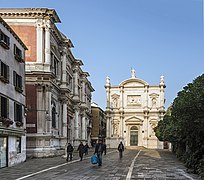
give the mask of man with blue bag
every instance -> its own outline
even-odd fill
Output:
[[[103,143],[101,139],[100,138],[98,144],[96,144],[95,150],[94,154],[96,154],[98,159],[98,166],[102,166],[102,154],[105,153],[106,155],[106,147]]]

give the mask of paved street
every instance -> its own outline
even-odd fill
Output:
[[[84,157],[83,161],[79,161],[77,151],[74,155],[73,161],[66,163],[65,159],[61,157],[46,158],[36,159],[30,159],[23,163],[19,165],[12,167],[0,169],[0,179],[3,180],[23,179],[32,180],[37,180],[41,179],[46,180],[66,180],[64,179],[73,180],[101,180],[105,179],[110,180],[140,179],[161,179],[159,180],[167,179],[171,180],[176,179],[184,179],[182,180],[191,179],[199,179],[198,176],[192,174],[188,174],[185,168],[182,163],[178,161],[172,153],[165,150],[149,150],[145,149],[131,150],[125,150],[124,157],[120,160],[118,157],[118,152],[114,149],[108,149],[107,155],[103,157],[103,165],[100,167],[96,165],[92,165],[90,162],[90,157],[93,153],[93,148],[86,157]]]

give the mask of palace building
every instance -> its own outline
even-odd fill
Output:
[[[74,47],[70,39],[68,38],[58,29],[56,24],[62,22],[54,9],[42,8],[0,8],[0,15],[11,27],[22,40],[28,48],[25,55],[25,83],[27,115],[26,122],[26,144],[27,156],[42,157],[58,155],[64,153],[64,148],[68,142],[72,143],[74,146],[78,146],[79,142],[81,141],[90,143],[91,127],[91,103],[92,93],[94,90],[91,83],[88,79],[89,73],[82,71],[83,61],[75,58],[71,50]]]
[[[106,112],[107,118],[107,128],[106,141],[107,147],[112,148],[116,148],[121,140],[125,144],[126,148],[133,148],[136,146],[142,146],[146,148],[163,148],[163,142],[160,142],[155,135],[154,128],[160,120],[162,120],[165,112],[164,103],[165,102],[164,95],[165,85],[163,76],[160,77],[160,83],[157,85],[150,85],[143,80],[136,77],[134,68],[131,70],[132,75],[131,78],[123,81],[117,86],[112,86],[109,79],[111,78],[107,77],[105,86],[107,98]]]

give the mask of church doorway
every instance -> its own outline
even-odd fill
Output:
[[[138,144],[138,128],[136,126],[132,126],[130,129],[130,146],[137,146]]]

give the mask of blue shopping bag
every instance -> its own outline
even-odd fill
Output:
[[[98,157],[96,155],[92,155],[91,158],[91,163],[93,164],[97,164],[98,162]]]

